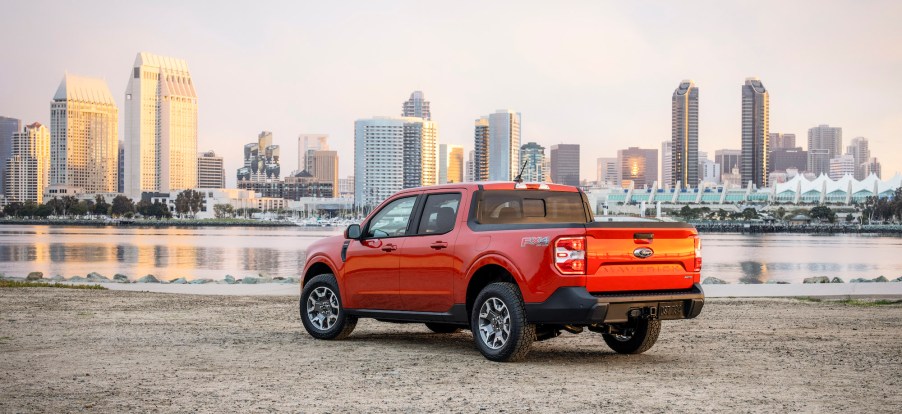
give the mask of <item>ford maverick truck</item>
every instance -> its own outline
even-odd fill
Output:
[[[595,220],[586,196],[576,187],[539,183],[485,182],[442,185],[404,190],[388,198],[361,223],[348,226],[343,235],[321,239],[309,247],[301,284],[300,317],[307,332],[317,339],[340,339],[349,336],[360,317],[400,323],[423,323],[434,333],[452,333],[465,328],[472,332],[477,349],[491,361],[511,361],[524,358],[533,341],[552,339],[565,331],[576,334],[586,330],[599,334],[614,352],[632,354],[645,352],[657,341],[662,321],[695,318],[701,311],[705,300],[699,282],[702,260],[698,233],[690,224],[643,219],[624,221]]]

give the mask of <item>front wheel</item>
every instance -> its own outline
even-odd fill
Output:
[[[348,336],[355,329],[357,318],[349,315],[343,310],[336,279],[333,274],[323,274],[314,277],[304,286],[300,300],[300,317],[305,328],[310,335],[318,339],[342,339]]]
[[[512,362],[524,358],[529,351],[531,345],[535,338],[535,325],[529,324],[526,318],[525,306],[518,288],[512,283],[492,283],[484,288],[477,297],[472,309],[471,320],[471,328],[477,348],[489,360],[501,362]]]
[[[602,334],[604,340],[609,347],[617,353],[626,354],[640,354],[650,349],[655,343],[659,335],[661,324],[660,320],[638,320],[635,326],[626,329],[623,334]]]

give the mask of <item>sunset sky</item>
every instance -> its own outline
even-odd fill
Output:
[[[212,149],[226,158],[227,185],[233,186],[245,143],[254,141],[261,130],[273,131],[275,143],[281,145],[284,175],[297,167],[297,134],[328,133],[333,149],[339,150],[341,177],[353,174],[353,120],[378,115],[397,115],[412,90],[423,90],[439,127],[439,142],[473,147],[473,119],[506,107],[522,113],[522,142],[581,144],[581,177],[595,180],[595,158],[612,156],[627,146],[657,148],[670,137],[670,97],[682,79],[693,79],[700,88],[700,148],[713,159],[715,149],[740,148],[740,86],[746,77],[759,76],[770,93],[771,132],[795,133],[805,147],[808,128],[821,124],[843,127],[843,146],[856,136],[868,137],[872,153],[882,161],[884,179],[902,168],[902,1],[610,2],[302,2],[244,2],[118,1],[52,2],[31,0],[4,2],[0,37],[5,43],[0,60],[0,115],[50,124],[49,103],[65,72],[105,79],[120,105],[120,140],[125,88],[137,52],[143,51],[186,59],[199,95],[199,150]]]

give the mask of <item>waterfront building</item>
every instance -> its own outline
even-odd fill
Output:
[[[302,198],[331,198],[334,193],[333,182],[319,179],[305,170],[296,172],[282,179],[276,179],[259,181],[243,180],[238,182],[238,189],[249,190],[264,197],[291,200],[299,200]]]
[[[50,131],[43,125],[36,122],[25,127],[23,131],[13,133],[10,142],[10,156],[6,159],[5,172],[6,179],[4,193],[8,202],[25,202],[29,201],[43,203],[43,196],[45,189],[49,184],[50,148]]]
[[[118,109],[105,81],[97,79],[65,74],[51,102],[50,177],[50,184],[80,188],[89,193],[112,192],[117,191],[118,175]]]
[[[331,189],[338,189],[338,171],[339,165],[338,152],[333,150],[309,150],[306,159],[307,164],[305,170],[319,181],[331,183]],[[337,197],[338,195],[333,193],[325,197]]]
[[[771,172],[785,172],[791,169],[795,169],[799,171],[807,171],[808,152],[799,147],[795,147],[793,148],[781,148],[773,150],[770,154],[772,170]]]
[[[679,182],[685,187],[697,185],[700,179],[699,167],[704,162],[699,160],[698,147],[698,135],[699,115],[698,111],[699,99],[699,90],[692,80],[683,80],[674,91],[672,97],[672,122],[671,155],[670,160],[672,172],[670,181],[674,183]]]
[[[489,117],[482,117],[474,121],[474,172],[473,170],[474,181],[487,181],[489,176]]]
[[[439,144],[438,169],[438,184],[453,183],[458,183],[463,182],[464,165],[463,162],[463,147],[459,145],[443,144]]]
[[[767,145],[769,136],[769,93],[759,78],[747,78],[742,88],[742,122],[741,126],[742,148],[740,166],[741,180],[743,184],[751,182],[760,189],[768,186],[767,181],[770,163],[768,157],[769,150]]]
[[[280,146],[272,144],[272,132],[268,131],[262,131],[258,136],[257,142],[249,143],[244,146],[244,166],[237,170],[237,181],[257,181],[278,180],[280,176]]]
[[[431,120],[430,102],[425,100],[424,95],[422,91],[413,91],[411,94],[409,99],[403,103],[401,117],[415,117],[422,118],[426,120]]]
[[[619,174],[618,158],[614,157],[607,158],[597,158],[597,179],[599,186],[606,187],[620,187],[621,181]]]
[[[509,181],[514,179],[518,173],[520,166],[519,154],[520,146],[520,136],[521,114],[510,110],[499,110],[488,116],[488,181]]]
[[[846,175],[850,175],[854,176],[856,166],[854,157],[851,155],[841,155],[830,159],[830,168],[829,177],[834,180],[838,180]]]
[[[853,156],[856,168],[854,174],[856,179],[864,179],[867,175],[862,167],[863,164],[867,162],[871,157],[867,138],[861,137],[856,137],[851,140],[850,145],[846,147],[846,154]]]
[[[309,170],[307,160],[308,154],[314,151],[327,151],[330,149],[328,143],[328,134],[300,134],[298,137],[298,170]]]
[[[340,178],[338,181],[339,185],[338,192],[340,198],[353,199],[354,195],[354,186],[355,179],[353,175],[346,178]]]
[[[580,148],[579,144],[558,144],[551,146],[550,155],[550,166],[551,182],[565,185],[580,186]]]
[[[523,171],[522,178],[524,182],[541,182],[545,181],[546,172],[544,168],[545,166],[545,147],[534,142],[530,142],[521,146],[520,153],[520,161],[528,161],[526,166]]]
[[[12,134],[20,131],[22,127],[19,119],[1,116],[0,117],[0,193],[3,193],[5,186],[5,180],[6,162],[11,154],[11,148]]]
[[[420,118],[412,117],[405,121],[403,129],[404,137],[404,156],[403,161],[404,189],[437,184],[437,162],[436,158],[438,139],[437,125],[433,122]]]
[[[210,151],[199,153],[197,161],[197,188],[225,188],[225,174],[223,160],[222,156],[217,156],[214,151]]]
[[[662,141],[661,156],[661,181],[662,185],[669,188],[673,186],[673,177],[674,177],[672,160],[673,156],[672,151],[672,140]]]
[[[141,52],[137,54],[134,64],[129,73],[129,79],[125,94],[125,118],[124,133],[126,173],[124,183],[126,194],[133,198],[139,197],[142,192],[167,192],[197,187],[198,97],[186,62],[181,59]]]
[[[629,188],[631,184],[636,188],[650,187],[657,181],[658,173],[657,169],[658,161],[658,149],[643,149],[636,147],[629,147],[629,148],[618,151],[618,156],[619,176],[621,180],[620,186],[624,188]]]
[[[722,180],[726,174],[731,174],[734,168],[739,170],[741,157],[741,150],[727,149],[715,150],[715,162],[721,165],[721,174]]]
[[[882,177],[881,170],[881,165],[875,157],[871,157],[865,162],[860,165],[861,170],[862,170],[866,177],[871,175],[875,175],[876,177],[881,178]]]
[[[713,161],[708,159],[704,159],[702,164],[701,171],[701,183],[715,186],[721,183],[721,172],[720,165]]]
[[[368,119],[360,119],[355,122],[355,148],[354,167],[355,185],[354,198],[357,205],[373,207],[396,192],[404,188],[433,185],[437,182],[436,159],[437,126],[434,122],[414,117],[375,117]]]
[[[698,174],[699,182],[704,181],[704,172],[705,164],[709,161],[707,152],[703,151],[698,151]]]
[[[842,154],[842,127],[831,127],[825,124],[808,129],[808,170],[817,176],[830,173],[830,160]]]
[[[794,133],[781,133],[773,132],[769,134],[768,147],[771,151],[781,149],[796,148],[796,137]]]

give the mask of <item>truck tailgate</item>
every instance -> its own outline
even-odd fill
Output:
[[[690,289],[694,283],[699,282],[699,272],[695,271],[696,262],[695,255],[697,232],[691,225],[684,223],[660,222],[595,222],[586,225],[586,257],[587,291],[594,292],[672,290]]]

